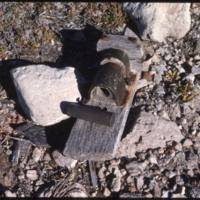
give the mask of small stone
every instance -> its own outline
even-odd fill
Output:
[[[17,197],[17,195],[9,190],[6,190],[4,193],[6,197]]]
[[[156,156],[154,156],[152,155],[149,159],[149,161],[153,164],[158,164]]]
[[[168,176],[170,179],[176,176],[176,173],[171,171],[170,171]]]
[[[147,163],[145,162],[139,162],[141,163],[134,161],[131,162],[126,165],[127,172],[128,171],[132,176],[136,176],[140,174],[144,171],[147,166]]]
[[[128,173],[127,172],[125,169],[121,169],[120,171],[123,177],[124,176]]]
[[[50,154],[46,152],[43,159],[44,159],[44,161],[48,162],[52,160],[50,155],[48,155]]]
[[[194,74],[190,74],[185,78],[192,83],[194,83],[195,78]]]
[[[194,59],[195,61],[200,60],[200,55],[198,54],[194,56]]]
[[[139,191],[143,186],[144,182],[144,177],[143,176],[139,176],[137,179],[137,187]]]
[[[121,188],[121,178],[122,176],[120,171],[119,168],[116,168],[114,171],[115,176],[116,176],[113,180],[111,186],[111,191],[114,192],[119,192]]]
[[[106,187],[105,189],[104,187],[103,195],[106,197],[110,196],[111,194],[110,190]]]
[[[186,196],[179,193],[175,193],[177,194],[172,194],[172,198],[188,198]]]
[[[190,139],[186,139],[185,141],[184,139],[183,146],[184,147],[188,148],[193,145],[192,141]]]
[[[162,193],[162,198],[169,198],[169,191],[165,191],[165,189]]]
[[[163,58],[167,61],[169,61],[171,59],[171,55],[169,54],[167,55]]]
[[[182,147],[181,143],[177,143],[175,146],[175,149],[178,151],[182,151]]]
[[[43,155],[44,155],[44,150],[40,148],[37,148],[37,147],[33,150],[32,157],[35,163],[36,162],[37,162],[41,160]]]
[[[138,38],[138,36],[128,27],[127,26],[124,32],[124,35],[130,37],[134,38]]]
[[[62,167],[66,167],[70,169],[72,169],[76,166],[77,160],[71,159],[73,158],[66,157],[59,152],[60,151],[55,150],[54,152],[53,150],[52,156],[57,165]]]
[[[38,179],[38,175],[36,170],[28,170],[26,174],[27,178],[28,178],[33,181],[37,180]]]
[[[41,180],[39,180],[36,182],[36,186],[39,186],[44,184],[45,183]]]
[[[98,172],[98,176],[100,179],[104,179],[105,178],[105,174],[106,170],[107,170],[105,166],[104,166],[100,168]]]
[[[153,195],[149,193],[144,196],[147,198],[152,198],[153,196]]]

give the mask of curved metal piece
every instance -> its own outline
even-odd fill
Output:
[[[125,96],[126,96],[126,84],[123,73],[123,68],[117,64],[115,63],[109,63],[111,62],[104,64],[99,70],[96,75],[94,80],[89,91],[89,95],[92,99],[94,94],[95,96],[95,92],[97,88],[100,88],[105,97],[111,99],[119,106],[123,104]]]
[[[110,58],[115,58],[122,62],[124,66],[124,72],[123,72],[125,77],[123,78],[129,77],[127,76],[130,70],[130,64],[128,55],[123,51],[119,49],[109,48],[110,49],[106,49],[99,52],[98,53],[99,62],[100,62],[105,59]]]

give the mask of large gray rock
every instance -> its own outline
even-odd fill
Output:
[[[137,27],[140,35],[142,39],[149,39],[153,41],[163,42],[166,38],[170,36],[179,39],[183,37],[189,31],[191,23],[190,8],[190,3],[124,3],[124,9],[132,21]]]
[[[46,65],[29,65],[27,66],[20,67],[11,70],[11,76],[17,91],[18,99],[21,106],[27,115],[29,117],[38,125],[46,126],[54,124],[66,119],[70,117],[64,114],[63,114],[60,108],[60,102],[65,101],[76,102],[77,98],[81,97],[78,87],[77,78],[73,67],[68,67],[61,69],[53,68]]]
[[[140,115],[136,121],[132,131],[123,139],[119,145],[117,152],[117,157],[127,156],[128,157],[134,157],[136,152],[146,151],[148,149],[153,149],[165,147],[167,142],[172,141],[180,142],[183,138],[184,138],[175,122],[161,118],[160,117],[156,115],[156,116],[149,112],[141,112]]]

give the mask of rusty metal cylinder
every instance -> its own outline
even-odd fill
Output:
[[[93,91],[98,87],[101,89],[105,96],[105,98],[109,98],[111,99],[119,106],[123,104],[126,93],[126,82],[125,82],[123,70],[124,70],[122,67],[115,63],[114,63],[109,62],[101,66],[95,77],[90,89],[90,98],[92,98]]]

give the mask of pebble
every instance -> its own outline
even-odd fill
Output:
[[[194,83],[195,78],[194,74],[190,74],[185,78],[189,81],[191,81],[191,83]]]
[[[100,179],[104,179],[105,178],[105,174],[106,170],[107,170],[105,166],[104,166],[100,168],[98,172],[98,176]]]
[[[53,150],[52,156],[57,165],[63,167],[67,167],[68,169],[72,169],[76,166],[77,160],[71,159],[73,158],[66,157],[59,152],[60,151],[55,150],[54,152]]]
[[[182,147],[181,143],[177,143],[175,146],[175,149],[178,151],[182,151]]]
[[[149,159],[149,161],[153,164],[158,164],[156,156],[151,156]]]
[[[17,195],[9,190],[6,190],[4,193],[6,197],[12,197],[10,198],[17,197]]]
[[[44,154],[44,150],[40,148],[37,148],[37,147],[33,150],[32,157],[35,163],[36,162],[37,162],[41,160]]]
[[[183,147],[189,148],[189,147],[193,145],[192,141],[189,139],[185,139],[183,143]]]
[[[169,198],[169,191],[165,191],[165,189],[162,193],[162,198]]]
[[[114,192],[119,192],[121,187],[121,178],[122,176],[120,171],[119,168],[116,168],[114,172],[115,176],[116,176],[113,180],[111,186],[111,191]]]
[[[37,180],[38,179],[38,175],[36,170],[28,170],[26,174],[27,178],[28,178],[33,181]]]
[[[137,179],[137,189],[140,190],[141,190],[142,186],[143,188],[144,182],[144,177],[143,176],[139,176]]]
[[[111,194],[110,190],[106,187],[105,189],[104,187],[103,195],[106,197],[110,196]]]
[[[186,198],[186,196],[179,193],[175,193],[177,194],[172,194],[172,198]]]
[[[200,60],[200,55],[198,54],[194,56],[194,59],[195,61]]]
[[[169,54],[167,55],[163,58],[167,61],[169,61],[171,59],[171,55]]]

